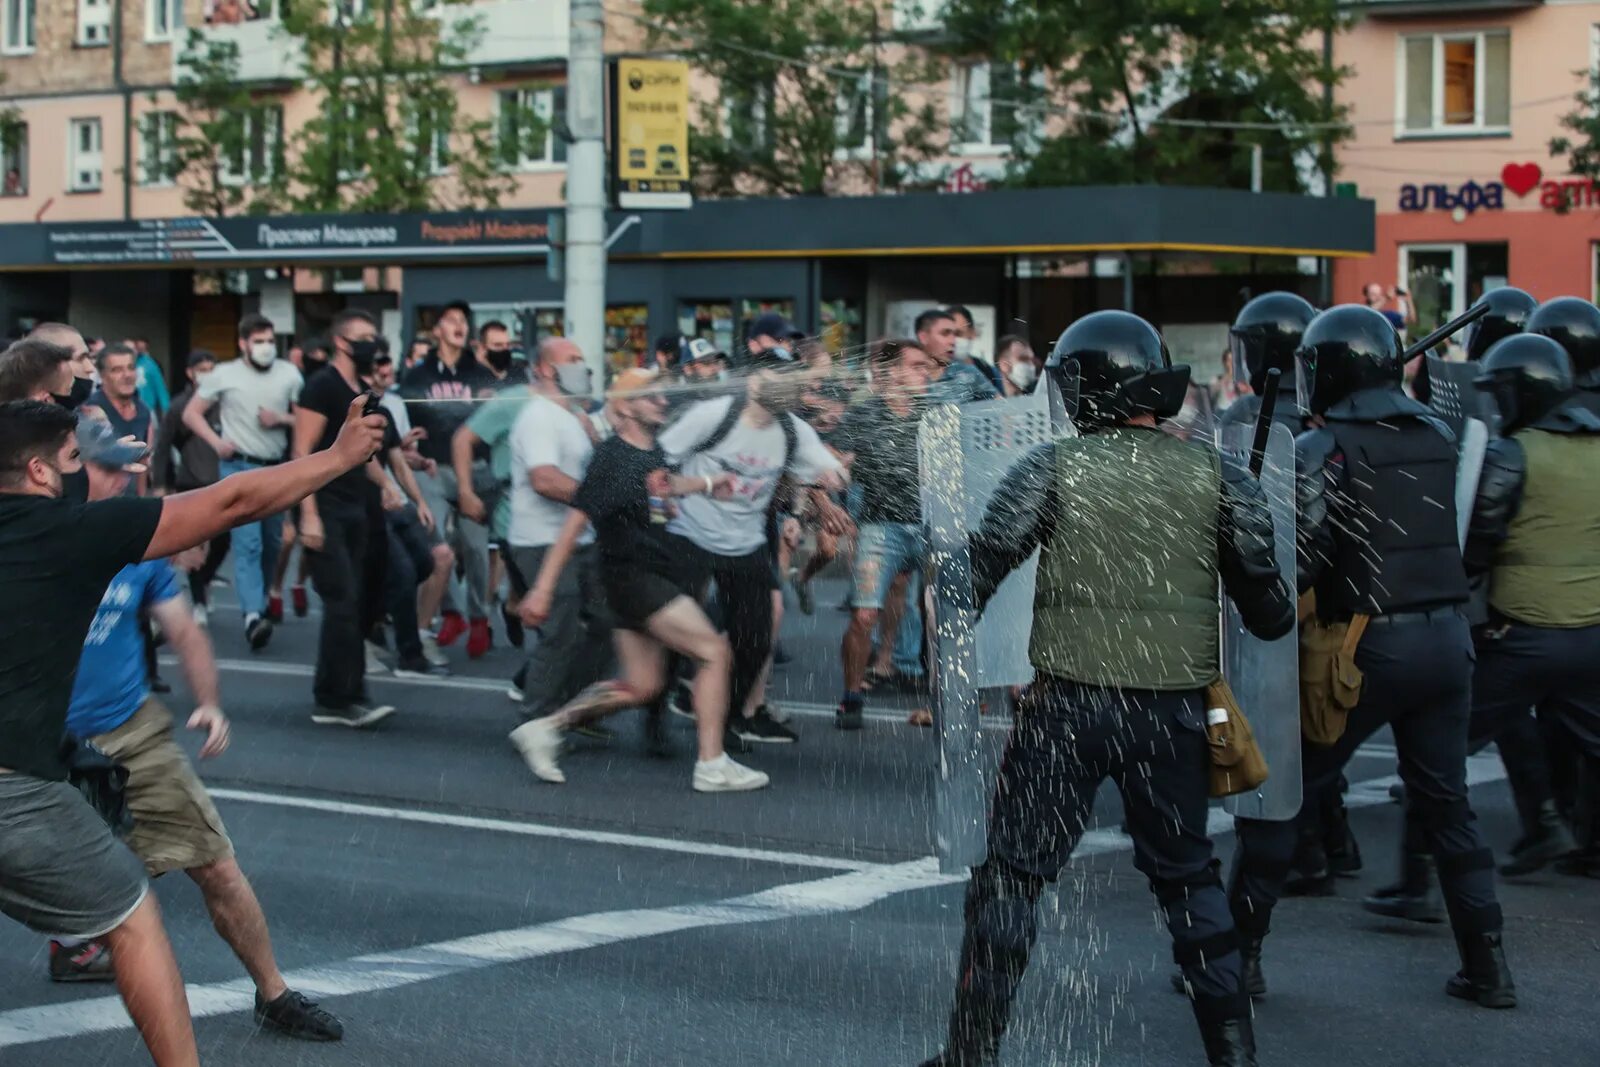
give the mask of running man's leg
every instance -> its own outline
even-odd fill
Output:
[[[274,1001],[288,989],[274,957],[267,922],[251,885],[233,856],[190,869],[186,872],[200,889],[217,933],[229,946],[249,974],[263,1000]]]
[[[647,625],[649,635],[665,647],[690,659],[696,666],[693,685],[693,697],[700,761],[712,761],[723,755],[723,738],[729,709],[731,652],[730,643],[718,633],[693,599],[683,596],[672,601],[649,618]]]
[[[121,924],[102,937],[111,952],[118,990],[157,1067],[198,1067],[199,1061],[185,988],[154,896],[147,894],[132,914]]]

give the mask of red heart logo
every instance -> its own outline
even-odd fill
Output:
[[[1542,177],[1541,168],[1535,163],[1513,164],[1504,165],[1501,176],[1503,184],[1518,197],[1525,196],[1540,184]]]

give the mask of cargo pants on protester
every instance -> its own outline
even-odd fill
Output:
[[[577,548],[559,578],[547,620],[540,626],[524,671],[522,716],[529,720],[551,714],[589,685],[610,676],[612,660],[612,621],[601,580],[598,548],[592,544]],[[511,551],[516,568],[526,580],[536,581],[548,547],[513,546]]]

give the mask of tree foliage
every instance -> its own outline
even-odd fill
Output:
[[[1007,178],[1016,185],[1048,185],[1138,182],[1247,187],[1252,143],[1264,146],[1264,189],[1301,190],[1300,164],[1314,156],[1317,170],[1332,169],[1331,148],[1346,135],[1326,125],[1343,121],[1344,109],[1327,105],[1324,92],[1348,73],[1324,61],[1322,37],[1342,24],[1339,0],[1125,0],[1113,4],[1090,0],[948,0],[945,14],[950,55],[988,57],[1003,77],[992,77],[993,111],[1018,113]],[[1226,129],[1199,125],[1218,122],[1265,124],[1261,129]]]
[[[481,20],[466,14],[424,14],[406,0],[372,0],[360,5],[336,2],[287,4],[275,33],[299,62],[293,76],[314,103],[311,117],[290,131],[282,129],[282,113],[270,93],[241,81],[238,46],[212,31],[192,31],[177,92],[181,110],[172,170],[191,209],[210,214],[251,213],[406,212],[495,207],[516,188],[518,160],[541,151],[551,123],[520,102],[490,118],[468,114],[458,106],[458,82],[483,34]]]
[[[1575,176],[1593,180],[1600,179],[1600,71],[1580,71],[1584,87],[1573,97],[1577,106],[1561,118],[1560,125],[1565,132],[1551,139],[1549,149],[1553,156],[1566,156],[1569,172]]]
[[[892,47],[892,0],[642,0],[652,44],[682,54],[697,71],[718,83],[715,91],[698,93],[689,146],[696,185],[703,195],[813,195],[906,187],[917,179],[917,165],[943,148],[935,107],[929,102],[916,103],[895,86],[927,80],[931,66],[926,56]]]

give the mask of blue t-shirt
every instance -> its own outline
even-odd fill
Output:
[[[182,592],[175,570],[167,560],[153,560],[127,566],[117,573],[106,589],[87,634],[74,681],[67,719],[67,731],[80,738],[90,738],[117,728],[132,717],[149,695],[142,630],[139,621],[140,608],[169,601]]]

